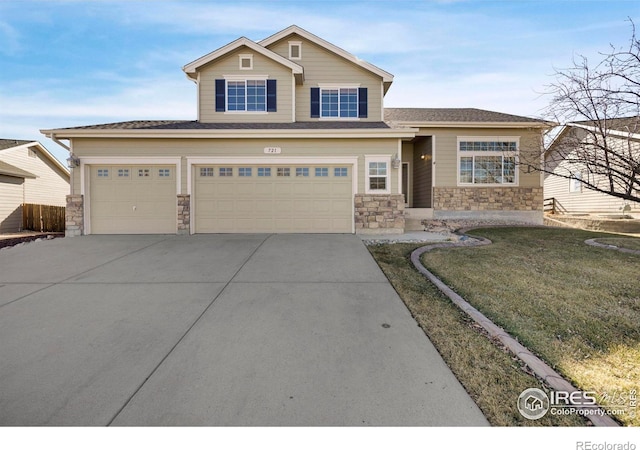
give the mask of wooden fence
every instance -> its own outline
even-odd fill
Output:
[[[65,232],[65,207],[33,204],[23,204],[23,229],[27,230],[43,232]]]

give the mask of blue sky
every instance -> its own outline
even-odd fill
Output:
[[[621,1],[471,0],[304,1],[284,0],[253,1],[171,0],[0,0],[0,137],[39,140],[61,160],[67,157],[62,149],[39,133],[39,129],[141,119],[196,119],[196,87],[183,74],[181,66],[243,35],[258,41],[294,23],[395,75],[394,83],[385,99],[386,107],[474,107],[536,117],[549,99],[540,95],[552,78],[554,67],[566,67],[577,53],[596,60],[599,52],[628,44],[631,33],[630,17],[640,26],[640,2],[636,0]]]

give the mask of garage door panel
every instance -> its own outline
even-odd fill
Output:
[[[95,234],[139,234],[176,233],[176,193],[175,166],[90,166],[90,202],[91,232]]]
[[[328,169],[328,176],[315,176],[315,167],[307,166],[296,172],[296,166],[288,166],[290,176],[277,176],[279,166],[270,166],[271,176],[258,177],[258,166],[253,166],[251,176],[239,176],[241,166],[233,167],[233,177],[219,177],[219,166],[213,165],[213,177],[194,177],[193,195],[194,197],[195,231],[199,233],[214,232],[265,232],[352,232],[353,222],[353,200],[351,174],[352,168],[348,167],[348,176],[339,177],[334,175],[334,166],[321,166]],[[200,171],[199,166],[195,166],[196,176]],[[308,176],[295,176],[307,172]]]

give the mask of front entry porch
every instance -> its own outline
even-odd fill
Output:
[[[402,149],[402,192],[405,198],[405,231],[411,231],[423,230],[422,221],[433,219],[433,171],[435,149],[433,136],[419,136],[410,141],[403,142]]]

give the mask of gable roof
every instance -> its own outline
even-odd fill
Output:
[[[26,144],[33,142],[33,141],[20,140],[12,139],[0,139],[0,150],[3,150]]]
[[[39,153],[49,160],[68,178],[70,175],[69,169],[65,166],[55,157],[38,141],[34,141],[11,139],[0,139],[0,158],[3,151],[19,147],[23,147],[30,148],[35,147]],[[27,178],[35,178],[35,175],[25,171],[19,170],[25,173]]]
[[[586,129],[592,131],[601,132],[600,127],[602,127],[602,131],[608,135],[624,138],[640,139],[640,116],[634,116],[630,117],[605,119],[600,122],[589,120],[572,122],[567,124],[566,127],[574,127]]]
[[[36,175],[9,164],[3,161],[0,161],[0,175],[5,175],[18,178],[37,178]]]
[[[361,59],[341,48],[319,37],[296,25],[292,25],[287,28],[268,37],[258,42],[262,46],[267,47],[293,34],[296,34],[322,47],[360,67],[381,77],[383,81],[385,94],[393,81],[393,75],[376,66]]]
[[[276,62],[289,68],[296,77],[296,81],[300,84],[303,79],[304,70],[303,67],[252,41],[245,37],[242,37],[185,65],[182,69],[186,73],[187,77],[193,80],[197,80],[197,73],[198,69],[207,64],[232,52],[243,46],[245,46],[258,53]]]
[[[485,126],[520,127],[524,126],[545,128],[554,125],[542,120],[533,118],[474,108],[384,108],[385,120],[394,123],[405,125],[425,127],[456,126]]]

